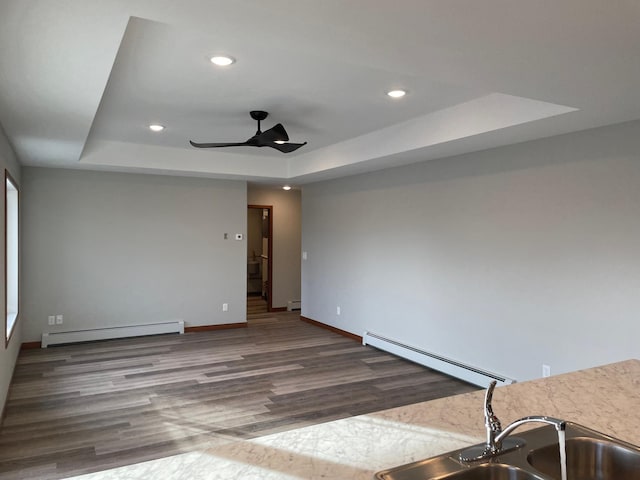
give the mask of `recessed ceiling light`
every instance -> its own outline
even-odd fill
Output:
[[[151,124],[150,126],[149,124],[149,129],[155,132],[159,132],[163,130],[164,130],[165,127],[163,125],[155,124]]]
[[[286,185],[282,187],[284,191],[285,190],[288,191],[289,189],[290,191],[292,187],[288,185]]]
[[[283,140],[275,140],[274,143],[279,144],[284,144],[287,142]]]
[[[235,59],[229,56],[216,55],[211,57],[210,60],[212,63],[218,66],[228,66],[234,63],[235,63]]]
[[[392,90],[388,92],[387,93],[388,96],[394,98],[400,98],[406,95],[407,92],[404,90],[399,89],[395,90]]]

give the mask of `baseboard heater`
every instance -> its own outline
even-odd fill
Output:
[[[425,366],[479,386],[486,388],[491,381],[497,381],[498,385],[505,385],[515,383],[515,380],[493,373],[432,353],[405,344],[368,331],[363,334],[363,344],[372,346]]]
[[[46,348],[50,345],[55,345],[91,341],[151,335],[173,333],[184,334],[184,321],[177,321],[136,325],[107,327],[101,328],[61,332],[51,332],[42,334],[41,347]]]
[[[289,300],[287,306],[287,311],[301,310],[301,300]]]

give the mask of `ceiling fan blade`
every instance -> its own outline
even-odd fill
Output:
[[[221,147],[242,146],[254,146],[247,142],[242,142],[220,143],[197,143],[190,140],[190,144],[194,147],[201,148],[212,148]]]
[[[268,146],[277,150],[278,150],[283,153],[290,153],[307,144],[307,142],[301,143],[285,143],[281,144],[273,142],[275,143],[267,145]]]
[[[289,137],[285,129],[282,124],[278,123],[273,127],[259,134],[254,137],[260,144],[265,144],[270,142],[281,141],[288,141]]]
[[[307,144],[307,142],[301,143],[288,143],[289,137],[283,125],[279,123],[264,132],[260,131],[260,121],[265,119],[269,113],[261,111],[250,112],[252,118],[258,122],[258,129],[255,135],[244,142],[196,143],[190,140],[190,144],[194,147],[200,148],[233,147],[240,146],[263,147],[268,147],[273,148],[283,153],[290,153]]]

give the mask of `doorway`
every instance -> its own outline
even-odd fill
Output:
[[[247,218],[247,315],[272,312],[272,297],[273,233],[273,205],[248,205]]]

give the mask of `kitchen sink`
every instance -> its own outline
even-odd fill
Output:
[[[517,434],[525,442],[522,446],[494,456],[489,459],[476,462],[462,462],[459,454],[467,449],[461,449],[438,456],[378,472],[374,478],[380,480],[561,480],[560,467],[560,458],[557,432],[551,425]],[[640,479],[640,448],[577,424],[567,422],[565,431],[568,480],[625,480]]]
[[[420,466],[409,466],[405,469],[400,468],[396,471],[375,478],[399,480],[424,480],[428,479],[447,480],[546,480],[545,477],[529,472],[517,467],[509,465],[492,463],[488,463],[461,470],[451,471],[443,475],[429,476],[424,476],[425,474],[430,475],[423,470]]]
[[[534,474],[513,466],[501,464],[488,463],[484,464],[448,475],[444,477],[439,477],[443,480],[530,480],[543,480],[543,477]]]
[[[566,440],[567,472],[568,480],[607,480],[640,478],[640,449],[628,447],[612,441],[587,437],[578,437]],[[559,464],[559,452],[558,443],[531,451],[528,455],[528,462],[537,470],[554,479],[561,480]]]

